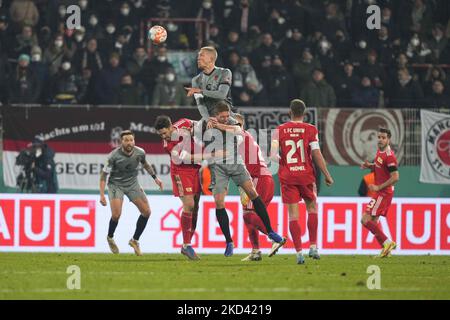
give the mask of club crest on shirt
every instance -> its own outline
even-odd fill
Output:
[[[383,159],[380,157],[379,158],[378,156],[377,161],[381,166],[383,163]]]

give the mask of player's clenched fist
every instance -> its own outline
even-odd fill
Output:
[[[101,195],[100,202],[102,206],[107,206],[107,203],[106,199],[104,195]]]
[[[360,165],[361,169],[370,169],[371,167],[371,165],[368,160],[364,160],[366,161]]]
[[[326,176],[325,178],[325,182],[327,186],[331,186],[334,182],[333,178],[330,176]]]

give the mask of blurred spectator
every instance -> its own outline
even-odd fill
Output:
[[[423,42],[419,35],[417,33],[413,35],[408,44],[406,54],[413,64],[414,63],[428,63],[432,62],[432,51],[429,49],[427,44]]]
[[[9,25],[8,20],[6,15],[0,13],[0,54],[3,54],[10,55],[12,51],[11,45],[9,44],[13,43],[13,36],[11,30],[9,29]]]
[[[338,76],[336,81],[334,87],[336,91],[337,99],[337,107],[353,107],[352,100],[352,93],[356,91],[359,86],[360,86],[361,80],[355,73],[353,64],[347,61],[344,65],[343,69]]]
[[[42,51],[40,47],[36,46],[31,49],[31,62],[30,67],[35,75],[37,79],[39,84],[43,84],[48,83],[49,79],[49,69],[47,64],[42,61],[43,60],[42,55]],[[38,102],[42,102],[46,101],[46,97],[48,96],[49,86],[44,85],[40,87],[42,88],[40,97]]]
[[[236,28],[243,36],[247,35],[250,30],[250,26],[257,24],[260,17],[258,15],[259,9],[256,2],[247,0],[238,0],[239,5],[235,5],[231,10],[228,19],[225,19],[224,23],[224,27],[228,30],[232,28]],[[224,3],[229,2],[228,0]]]
[[[53,42],[44,52],[44,61],[49,67],[49,72],[51,76],[55,75],[58,71],[61,66],[63,59],[69,57],[67,46],[66,47],[63,35],[60,34],[55,37]]]
[[[379,30],[377,34],[377,38],[373,41],[371,46],[372,46],[379,57],[379,61],[384,64],[389,63],[392,59],[394,54],[392,46],[392,40],[390,37],[388,28],[386,26],[382,25],[380,30]]]
[[[225,64],[226,68],[229,68],[232,72],[237,68],[240,58],[239,54],[235,51],[230,51],[227,56],[227,60]]]
[[[104,30],[102,26],[99,22],[99,19],[97,14],[92,12],[89,16],[88,24],[86,27],[86,36],[89,38],[94,38],[98,40],[103,40],[105,36]]]
[[[268,33],[264,33],[262,36],[262,42],[258,48],[257,48],[251,53],[252,57],[253,65],[257,73],[263,68],[264,61],[270,60],[276,55],[280,55],[279,51],[273,42],[272,34]]]
[[[351,43],[347,37],[343,30],[338,29],[336,32],[335,38],[334,42],[332,39],[332,41],[334,48],[336,60],[337,62],[348,60],[350,57],[351,52],[352,48]]]
[[[137,30],[137,26],[135,14],[134,14],[132,6],[130,6],[129,2],[125,1],[123,1],[120,7],[120,11],[117,20],[117,26],[120,30],[121,29],[126,26],[131,26],[133,31]]]
[[[422,89],[420,85],[409,73],[408,69],[405,68],[398,71],[398,76],[397,81],[395,81],[393,89],[391,93],[391,97],[389,107],[405,108],[409,108],[419,106],[424,98]]]
[[[361,64],[365,62],[367,58],[368,54],[370,50],[368,47],[368,43],[366,39],[362,38],[355,45],[352,49],[350,56],[350,60],[356,64]]]
[[[228,56],[230,52],[234,51],[238,53],[239,55],[244,53],[243,50],[243,46],[239,36],[238,32],[234,30],[231,30],[228,34],[227,38],[222,47],[222,51],[225,56]]]
[[[275,8],[273,8],[270,13],[269,20],[266,27],[268,32],[276,39],[277,39],[277,42],[281,41],[285,36],[286,33],[289,27],[287,19]]]
[[[187,97],[184,88],[182,84],[178,82],[175,72],[172,68],[168,68],[165,73],[163,78],[156,86],[153,93],[152,101],[151,105],[156,106],[183,106],[190,105],[190,102]]]
[[[16,55],[25,54],[29,55],[31,52],[31,48],[38,45],[38,41],[37,36],[33,34],[33,30],[31,26],[27,25],[26,25],[22,27],[22,32],[16,36],[14,47],[14,54]]]
[[[432,90],[433,83],[436,81],[440,81],[446,88],[447,86],[447,76],[444,70],[439,66],[430,66],[427,71],[427,73],[425,77],[424,86],[424,91],[425,95],[427,95],[431,94]]]
[[[232,96],[234,104],[237,106],[252,105],[263,106],[267,105],[267,96],[265,92],[264,87],[257,77],[255,71],[251,65],[249,60],[247,56],[242,56],[237,67],[233,70],[232,89]]]
[[[444,31],[444,27],[440,24],[436,24],[433,28],[432,33],[432,37],[428,40],[427,45],[427,46],[432,52],[432,56],[431,58],[434,63],[436,63],[440,62],[441,55],[447,46],[448,42],[448,40],[445,36]]]
[[[27,54],[23,54],[19,56],[19,57],[17,66],[14,73],[9,82],[11,86],[9,94],[10,102],[14,104],[21,104],[19,103],[30,104],[37,103],[40,95],[40,89],[41,87],[35,74],[29,66],[30,62],[30,58]]]
[[[21,28],[26,25],[36,26],[39,20],[39,13],[37,8],[33,1],[29,0],[13,0],[10,7],[10,12],[9,10],[11,20],[17,27]]]
[[[11,66],[7,58],[6,53],[4,53],[0,52],[0,104],[6,104],[8,99],[8,77],[11,73]]]
[[[307,45],[306,41],[303,36],[303,35],[298,28],[295,28],[290,31],[288,31],[288,35],[281,44],[279,49],[282,57],[285,63],[285,66],[289,69],[291,69],[293,65],[295,60],[298,58],[299,52],[303,52]]]
[[[78,104],[82,97],[82,90],[79,77],[78,78],[72,69],[71,61],[64,60],[61,65],[60,69],[56,75],[52,79],[50,99],[50,103],[59,104]]]
[[[449,108],[450,106],[450,101],[448,96],[445,92],[445,88],[443,82],[438,80],[433,81],[432,89],[432,93],[426,97],[425,103],[425,107],[432,108]]]
[[[384,86],[386,79],[386,75],[383,67],[377,60],[378,57],[376,52],[373,50],[368,53],[366,62],[361,65],[360,70],[360,74],[369,77],[375,87],[382,89]]]
[[[320,61],[314,58],[309,48],[305,48],[305,50],[303,51],[301,59],[294,62],[293,70],[293,74],[296,82],[296,86],[300,88],[301,91],[311,80],[311,76],[314,69],[321,68]]]
[[[125,69],[119,66],[120,64],[120,55],[114,51],[110,56],[109,61],[109,65],[102,70],[98,76],[96,80],[96,84],[95,88],[97,100],[97,104],[112,104],[116,101],[117,97],[116,96],[119,90],[121,83],[122,78],[125,73]]]
[[[320,22],[319,29],[328,39],[332,39],[335,35],[336,30],[342,30],[346,34],[347,34],[345,21],[343,13],[339,9],[338,5],[334,2],[329,2],[325,8],[325,17],[315,23]]]
[[[139,75],[144,65],[148,60],[148,56],[146,51],[144,47],[140,46],[135,49],[135,51],[131,59],[128,59],[125,64],[125,67],[128,73],[134,78]]]
[[[294,95],[294,89],[293,82],[289,74],[284,66],[282,61],[279,56],[275,56],[272,62],[271,71],[271,76],[268,89],[269,95],[269,106],[282,106],[292,99]]]
[[[164,78],[167,69],[174,69],[173,65],[168,61],[167,52],[167,48],[163,46],[159,46],[156,52],[156,55],[146,61],[144,64],[140,74],[139,79],[144,85],[145,89],[150,97],[151,96],[155,88],[156,83]],[[151,97],[149,100],[151,101]]]
[[[362,78],[360,86],[353,92],[352,99],[353,101],[352,106],[358,108],[377,108],[379,104],[380,93],[378,89],[373,86],[369,77],[366,76]]]
[[[336,59],[332,45],[324,35],[318,43],[317,54],[317,58],[320,62],[321,67],[324,71],[328,79],[332,80],[336,75],[338,71],[338,66],[336,63]]]
[[[142,104],[141,96],[142,96],[137,86],[133,82],[133,77],[129,74],[125,74],[121,80],[121,84],[117,98],[117,101],[113,104],[124,105],[138,105]]]
[[[80,71],[85,69],[89,69],[95,77],[103,68],[103,63],[102,58],[98,50],[97,40],[93,38],[88,40],[86,48],[83,48],[77,52],[74,58],[76,70]]]
[[[402,20],[406,23],[405,27],[408,27],[410,31],[417,33],[423,34],[424,35],[429,33],[431,29],[432,21],[433,17],[432,16],[431,8],[428,3],[424,0],[414,0],[410,13],[409,19]]]
[[[321,107],[328,108],[332,108],[336,106],[336,98],[334,90],[325,80],[323,71],[320,69],[315,69],[312,76],[313,80],[304,88],[302,90],[300,94],[301,99],[305,101],[308,106],[320,108]]]

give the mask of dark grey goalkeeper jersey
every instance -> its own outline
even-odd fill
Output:
[[[109,183],[113,184],[119,187],[129,187],[136,183],[137,183],[137,179],[139,166],[144,164],[146,161],[145,156],[145,152],[142,148],[135,146],[132,154],[130,155],[125,154],[119,146],[108,155],[107,162],[103,170],[105,173],[109,174]]]
[[[192,79],[192,88],[201,88],[203,97],[197,103],[199,106],[199,110],[203,118],[207,118],[213,115],[215,106],[217,102],[225,100],[231,107],[232,103],[231,94],[232,73],[230,69],[215,67],[215,69],[208,75],[202,72]],[[200,105],[206,106],[206,110],[201,109]]]

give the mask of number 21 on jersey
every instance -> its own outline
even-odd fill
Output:
[[[304,143],[303,145],[304,140],[302,139],[297,141],[297,143],[293,140],[289,140],[285,141],[286,148],[287,147],[291,147],[291,148],[287,154],[287,164],[291,164],[298,163],[298,158],[293,156],[297,153],[298,148],[299,150],[300,148],[300,161],[301,163],[305,163],[305,156]]]

